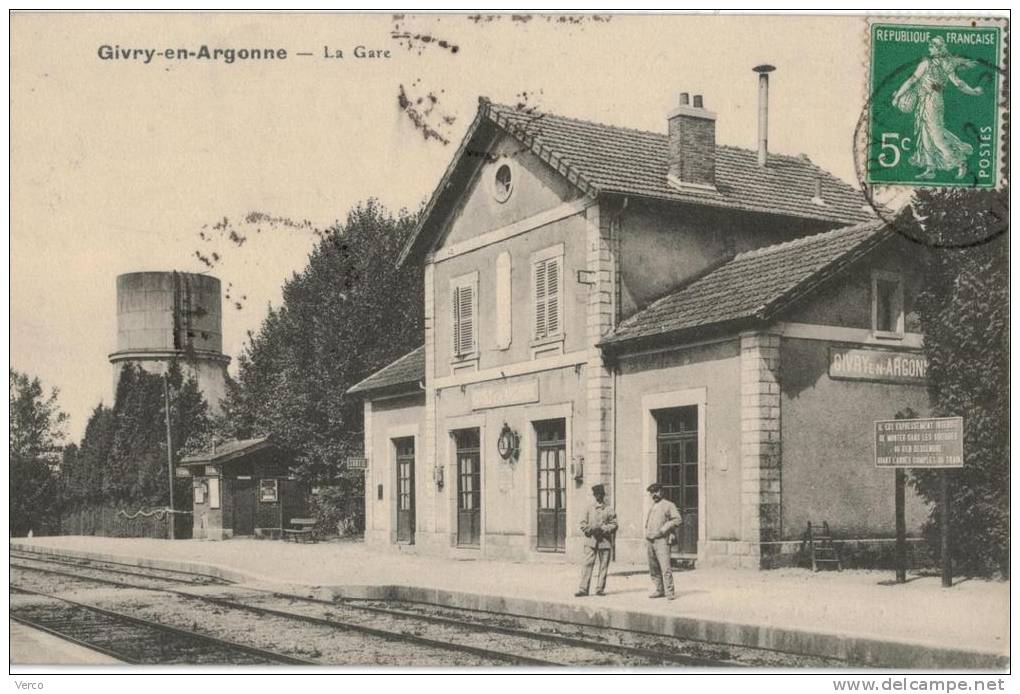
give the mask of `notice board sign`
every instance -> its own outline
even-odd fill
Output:
[[[878,349],[843,348],[831,347],[829,353],[829,376],[834,379],[857,380],[915,385],[925,385],[928,366],[926,355],[918,353]]]
[[[954,468],[963,466],[963,417],[950,417],[946,418],[904,419],[876,422],[876,433],[875,446],[877,467],[932,468]]]

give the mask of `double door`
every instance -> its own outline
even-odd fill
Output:
[[[698,406],[688,406],[661,410],[654,412],[657,428],[657,480],[663,487],[663,496],[675,504],[684,522],[672,547],[673,551],[682,554],[697,554],[699,513],[698,499],[699,485],[699,469]]]

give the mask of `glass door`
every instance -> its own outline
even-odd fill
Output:
[[[537,441],[537,490],[538,494],[537,545],[538,550],[565,552],[566,524],[566,442],[565,419],[534,423]]]
[[[482,498],[480,480],[480,451],[479,430],[475,428],[455,432],[457,467],[457,546],[478,547],[480,543],[480,517]]]

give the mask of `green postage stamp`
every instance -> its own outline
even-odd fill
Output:
[[[925,186],[955,186],[993,188],[1000,184],[1001,91],[1004,78],[1002,26],[992,24],[982,25],[974,21],[946,19],[930,25],[875,21],[870,26],[870,103],[867,139],[867,182],[871,184]]]

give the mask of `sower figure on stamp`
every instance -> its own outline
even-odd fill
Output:
[[[894,106],[904,112],[914,112],[914,151],[909,160],[912,165],[925,168],[916,178],[929,180],[935,178],[937,170],[957,169],[956,179],[961,179],[966,175],[968,158],[973,152],[973,146],[961,139],[946,127],[944,114],[945,108],[944,93],[949,82],[955,85],[962,93],[972,96],[979,96],[984,92],[981,86],[970,86],[956,74],[957,70],[977,66],[975,61],[951,54],[942,38],[937,36],[930,41],[929,48],[930,57],[921,60],[916,70],[895,92],[892,99]]]
[[[655,589],[648,597],[654,598],[665,597],[672,601],[675,597],[674,586],[670,561],[669,538],[674,531],[681,526],[682,520],[677,508],[671,501],[663,498],[662,485],[653,482],[647,489],[653,502],[646,518],[645,533],[649,570]]]
[[[595,595],[601,596],[605,595],[608,566],[610,561],[613,537],[618,527],[615,511],[605,503],[605,489],[603,484],[597,484],[592,487],[594,502],[587,508],[580,525],[581,531],[585,535],[584,550],[584,561],[579,589],[574,595],[578,597],[588,595],[593,571],[597,563],[597,571]]]

